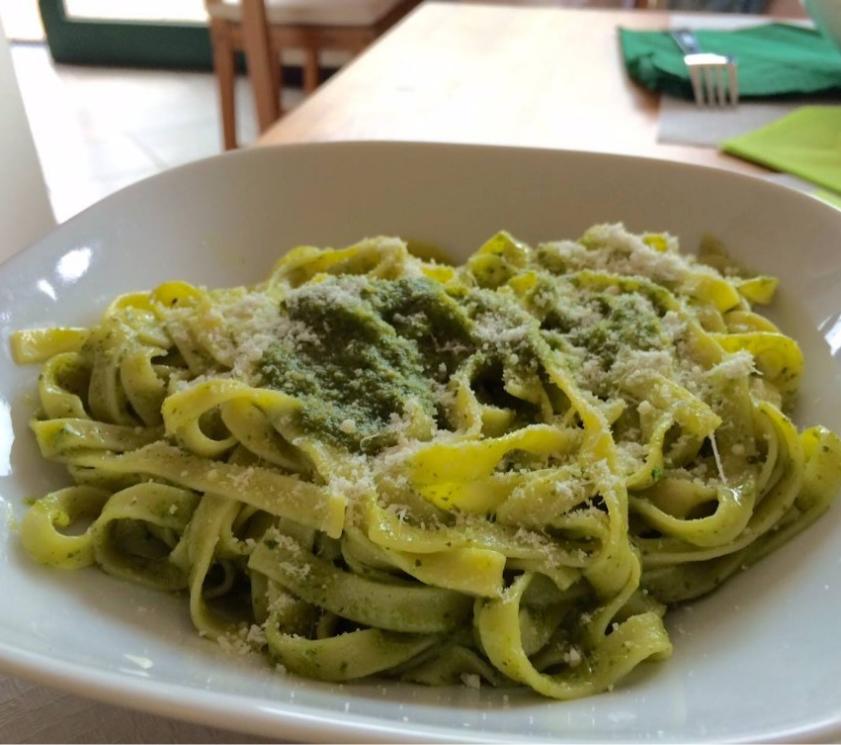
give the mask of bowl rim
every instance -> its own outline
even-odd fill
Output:
[[[333,141],[257,144],[244,149],[232,150],[190,161],[147,176],[121,187],[62,222],[53,226],[45,233],[0,262],[0,272],[15,264],[20,258],[34,248],[71,226],[75,225],[119,195],[144,187],[153,182],[209,167],[216,163],[238,160],[259,159],[266,157],[279,157],[282,152],[303,152],[320,150],[337,151],[370,148],[384,150],[426,149],[433,150],[465,150],[493,152],[505,151],[547,155],[551,157],[581,157],[605,160],[643,163],[675,171],[686,170],[707,173],[714,173],[735,183],[750,184],[755,188],[765,188],[771,193],[785,193],[804,204],[816,205],[833,212],[841,212],[841,206],[825,201],[814,195],[768,179],[763,176],[734,171],[721,165],[686,163],[665,157],[567,148],[554,148],[515,144],[489,144],[469,142],[438,142],[433,140],[401,141],[395,140],[361,139]]]

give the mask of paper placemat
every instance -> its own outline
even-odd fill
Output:
[[[713,108],[699,107],[692,101],[663,96],[660,103],[657,139],[658,143],[690,145],[715,148],[723,141],[766,125],[802,106],[817,103],[814,99],[779,102],[757,102],[741,103],[735,108]]]
[[[706,147],[717,147],[723,140],[743,134],[772,122],[799,107],[818,102],[813,98],[779,101],[754,101],[742,102],[735,108],[703,108],[691,101],[662,95],[659,111],[657,141],[666,144],[681,144]],[[746,18],[742,16],[733,18],[719,17],[713,18],[697,14],[673,14],[670,21],[671,28],[710,29],[730,31],[768,23],[768,17]],[[813,26],[809,20],[792,22],[807,27]]]

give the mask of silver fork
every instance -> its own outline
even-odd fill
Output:
[[[688,68],[696,104],[700,106],[718,105],[723,106],[734,106],[738,104],[739,96],[737,63],[733,57],[712,53],[703,52],[694,33],[687,29],[676,29],[671,32],[671,36],[684,54],[684,62]]]

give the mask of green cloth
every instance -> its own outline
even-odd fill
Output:
[[[820,190],[811,194],[815,197],[836,208],[841,209],[841,195],[834,192]]]
[[[782,171],[790,173],[830,190],[841,193],[841,106],[805,106],[761,128],[726,141],[721,145],[724,152]]]
[[[783,24],[768,24],[732,31],[696,31],[702,51],[731,55],[737,59],[740,92],[743,97],[754,97],[841,92],[841,52],[815,30]],[[685,98],[692,98],[692,88],[681,51],[667,32],[620,30],[621,47],[625,63],[631,77],[646,88]]]

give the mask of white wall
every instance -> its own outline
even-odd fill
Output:
[[[55,223],[54,216],[47,197],[46,187],[24,110],[13,67],[7,40],[0,27],[0,262],[48,232]]]

